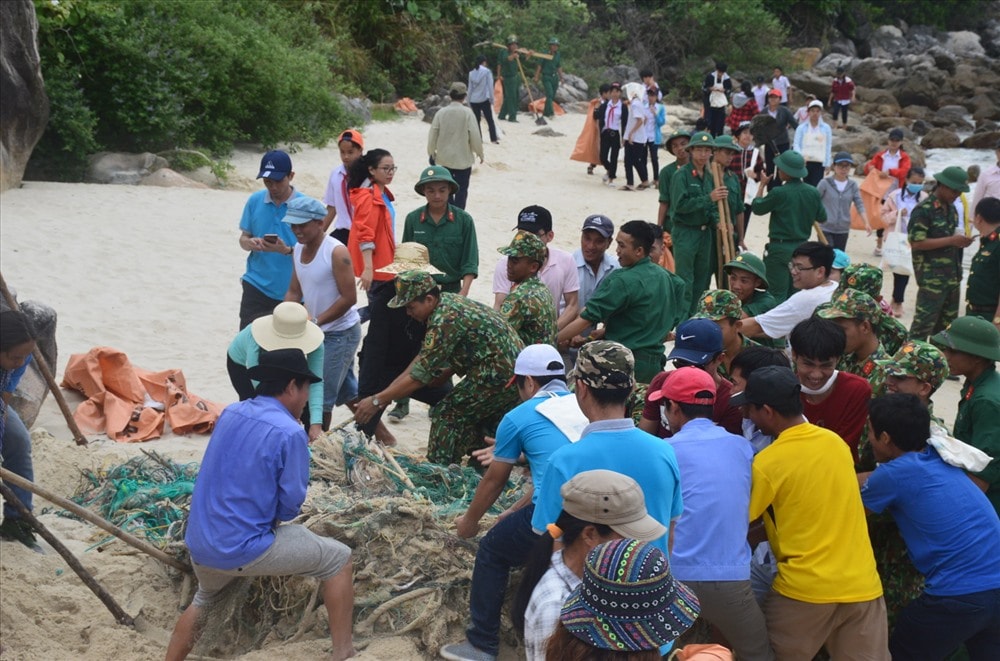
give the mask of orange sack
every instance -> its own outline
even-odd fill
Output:
[[[873,230],[883,229],[885,225],[881,216],[881,204],[886,195],[898,184],[894,177],[882,178],[877,171],[872,169],[860,185],[860,192],[868,220]],[[851,209],[851,229],[865,230],[865,221],[852,204]]]
[[[599,132],[597,120],[593,118],[593,112],[601,100],[597,98],[590,101],[582,130],[570,158],[572,160],[595,165],[600,163]]]
[[[222,409],[220,405],[187,392],[185,377],[180,370],[173,369],[156,372],[150,372],[133,366],[124,352],[110,347],[95,347],[85,354],[72,354],[65,370],[62,386],[76,390],[88,398],[74,411],[74,418],[81,429],[90,432],[104,432],[117,442],[138,442],[159,438],[163,434],[165,421],[175,434],[210,433]]]

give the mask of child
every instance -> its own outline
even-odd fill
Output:
[[[826,211],[827,220],[823,227],[823,232],[832,247],[845,251],[851,225],[851,204],[853,203],[858,214],[865,219],[866,229],[870,235],[872,231],[865,211],[858,184],[848,177],[855,164],[850,154],[846,152],[838,152],[833,158],[833,175],[823,179],[818,183],[817,188]]]
[[[879,465],[873,472],[858,474],[864,506],[875,514],[887,510],[895,520],[916,568],[926,577],[924,592],[901,611],[888,641],[892,658],[945,658],[964,643],[970,659],[996,659],[1000,653],[1000,519],[987,498],[961,469],[946,464],[934,448],[927,446],[926,440],[930,435],[930,414],[915,395],[893,394],[871,401],[869,441]]]
[[[658,186],[659,166],[658,152],[663,141],[662,128],[666,123],[666,113],[665,106],[658,101],[660,93],[657,87],[648,87],[646,92],[647,96],[646,103],[647,121],[647,141],[646,145],[650,162],[654,188]]]
[[[361,133],[353,128],[342,132],[338,138],[337,142],[341,160],[341,164],[332,171],[329,179],[323,201],[327,208],[327,214],[323,220],[323,226],[324,232],[328,230],[331,223],[335,220],[334,229],[330,235],[345,245],[347,245],[352,222],[352,209],[346,181],[347,171],[361,156],[364,149],[364,141]]]

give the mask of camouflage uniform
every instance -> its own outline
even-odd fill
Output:
[[[883,283],[883,273],[881,269],[866,263],[859,263],[850,265],[844,269],[838,287],[830,299],[835,299],[843,290],[849,288],[858,290],[867,294],[877,301],[881,300],[881,294]],[[878,323],[877,332],[883,347],[888,354],[893,354],[907,341],[909,334],[906,328],[898,319],[886,314],[881,314]]]
[[[728,290],[711,290],[703,293],[698,302],[698,306],[692,318],[703,318],[718,322],[726,318],[737,320],[742,319],[742,305],[737,295]],[[732,381],[727,362],[723,362],[718,368],[718,374],[727,380]],[[759,343],[741,335],[741,350],[754,346],[759,346]],[[727,361],[731,361],[735,356],[726,355]]]
[[[499,313],[480,303],[459,295],[442,293],[438,304],[427,320],[427,329],[421,349],[410,370],[410,376],[422,383],[429,383],[450,371],[464,377],[450,393],[430,410],[431,425],[427,449],[428,461],[441,464],[459,463],[464,455],[483,446],[483,435],[493,435],[501,418],[519,403],[517,390],[505,386],[514,372],[516,358],[523,346],[522,341]],[[399,274],[396,283],[396,296],[388,304],[392,307],[401,307],[437,286],[431,275],[423,272],[409,271]]]
[[[952,246],[930,250],[913,250],[914,275],[919,288],[913,322],[910,329],[911,336],[916,339],[923,339],[946,328],[958,315],[962,249]],[[954,235],[957,224],[957,213],[953,205],[941,203],[932,193],[912,211],[908,227],[908,238],[911,244],[928,239],[949,237]]]
[[[878,322],[883,315],[876,301],[863,291],[847,288],[834,295],[830,302],[819,307],[816,312],[817,316],[827,319],[852,319],[858,321],[869,321],[877,335]],[[837,370],[851,373],[866,379],[872,387],[872,398],[885,395],[885,369],[877,362],[887,359],[890,355],[879,341],[878,346],[869,356],[862,358],[853,353],[845,354],[838,360]],[[866,442],[866,434],[862,434],[861,444]]]
[[[556,320],[557,313],[551,292],[536,274],[515,285],[502,304],[500,312],[519,336],[525,345],[541,343],[555,345],[557,332]],[[510,245],[497,249],[500,253],[509,257],[525,257],[535,260],[541,265],[546,259],[546,246],[536,235],[520,230],[512,240]]]

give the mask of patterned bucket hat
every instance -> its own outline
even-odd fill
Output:
[[[866,320],[876,327],[882,316],[881,307],[873,298],[863,291],[849,288],[837,293],[830,302],[816,311],[817,316],[826,319],[854,319],[859,321]]]
[[[410,302],[426,294],[438,286],[436,282],[430,274],[424,271],[411,270],[402,272],[398,275],[395,282],[396,295],[386,304],[392,308],[400,308],[405,306]]]
[[[835,292],[834,297],[844,290],[849,288],[861,291],[876,299],[880,296],[883,284],[883,273],[881,268],[865,263],[848,264],[842,273],[840,282]]]
[[[918,340],[908,340],[902,346],[891,358],[875,362],[884,368],[886,376],[901,377],[913,377],[930,385],[934,390],[938,389],[948,376],[950,372],[946,358],[938,348],[927,342]]]
[[[708,290],[702,294],[698,308],[692,318],[701,318],[716,321],[726,318],[742,319],[742,305],[738,296],[730,290]]]
[[[508,246],[498,247],[498,252],[509,257],[527,257],[541,264],[545,263],[546,253],[546,247],[544,242],[536,235],[524,230],[520,230],[515,235]]]

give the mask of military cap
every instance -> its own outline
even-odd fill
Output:
[[[701,146],[713,148],[714,146],[714,137],[708,132],[704,131],[700,131],[695,133],[691,136],[690,141],[686,148],[688,150],[692,149],[692,148]]]
[[[414,189],[419,195],[423,195],[423,189],[426,184],[434,182],[440,182],[447,183],[451,189],[452,193],[458,192],[459,186],[453,178],[449,170],[442,166],[428,166],[422,171],[418,182],[414,185]]]
[[[397,277],[395,283],[396,295],[386,304],[392,308],[400,308],[412,301],[428,293],[438,285],[431,275],[424,271],[411,270],[400,273]]]
[[[702,318],[717,321],[725,318],[740,319],[742,315],[742,305],[738,295],[728,290],[710,290],[703,293],[697,310],[692,318]]]
[[[724,266],[725,273],[729,273],[733,268],[747,271],[759,277],[762,281],[762,289],[767,289],[769,286],[766,276],[766,269],[761,258],[752,253],[745,252],[738,255]]]
[[[673,133],[666,139],[665,144],[665,148],[667,151],[672,153],[672,149],[671,144],[676,139],[682,138],[686,138],[690,140],[691,135],[688,131],[678,130]]]
[[[949,375],[949,368],[946,360],[941,351],[930,343],[918,340],[907,340],[902,346],[891,358],[875,362],[884,369],[886,376],[901,377],[913,377],[930,385],[936,391]]]
[[[616,342],[602,340],[586,343],[579,351],[573,374],[577,382],[581,382],[590,387],[605,390],[631,390],[634,385],[634,356],[628,348]]]
[[[546,256],[546,247],[544,242],[536,235],[524,230],[521,230],[516,233],[511,242],[508,246],[498,248],[498,252],[509,257],[527,257],[541,264],[544,263]]]
[[[798,152],[793,150],[789,150],[784,152],[777,157],[774,162],[777,168],[793,178],[803,178],[807,176],[808,172],[805,165],[804,157]]]
[[[743,148],[734,142],[732,136],[719,135],[721,136],[716,137],[712,145],[716,149],[726,149],[739,152],[743,151]]]
[[[958,166],[949,166],[942,171],[934,175],[934,179],[940,184],[960,193],[969,192],[968,180],[968,176],[965,170]]]
[[[848,288],[835,295],[828,305],[816,311],[817,316],[826,319],[843,319],[868,320],[874,327],[880,319],[882,314],[880,306],[872,297],[862,291]]]
[[[848,264],[842,273],[841,278],[834,296],[844,290],[849,288],[861,291],[876,299],[880,296],[883,284],[883,273],[880,268],[866,263]]]
[[[938,333],[930,338],[935,345],[981,357],[993,361],[1000,361],[1000,330],[987,320],[971,316],[965,316],[957,319],[949,325],[947,329]]]

